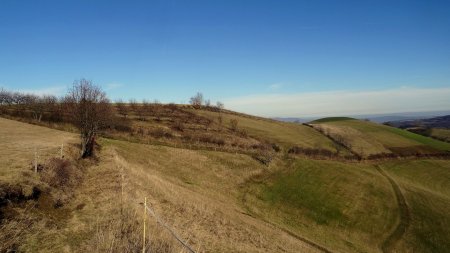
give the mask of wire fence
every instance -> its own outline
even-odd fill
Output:
[[[166,222],[159,217],[149,206],[148,207],[145,201],[144,206],[144,207],[148,213],[152,215],[160,225],[161,225],[167,230],[168,230],[171,235],[187,250],[191,253],[195,253],[195,251],[178,235],[172,228],[168,226]]]
[[[166,229],[173,238],[180,243],[182,247],[190,253],[197,253],[182,237],[178,235],[173,228],[172,228],[158,215],[155,212],[147,203],[146,198],[143,204],[144,206],[144,217],[143,240],[144,240],[143,247],[143,253],[145,253],[145,245],[146,217],[151,215],[156,221],[159,224],[165,229]],[[62,144],[57,147],[51,147],[39,148],[35,147],[33,151],[34,155],[33,160],[33,167],[35,172],[37,173],[39,164],[45,159],[57,157],[58,158],[64,158],[64,143],[60,143]],[[121,176],[121,196],[123,201],[124,192],[125,184],[125,174],[123,166],[117,164],[117,166],[120,170]]]

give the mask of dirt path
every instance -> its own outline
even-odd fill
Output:
[[[385,240],[381,245],[381,248],[384,253],[392,252],[392,249],[405,233],[410,224],[411,218],[411,214],[407,204],[405,198],[400,189],[400,188],[393,178],[392,178],[383,171],[380,166],[376,166],[376,168],[380,173],[382,175],[390,182],[395,193],[397,202],[399,207],[400,215],[400,221],[395,229]]]

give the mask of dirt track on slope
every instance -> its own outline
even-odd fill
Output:
[[[390,182],[395,193],[397,202],[399,207],[400,215],[400,221],[395,229],[384,241],[381,245],[381,248],[384,253],[388,253],[392,251],[392,249],[401,238],[404,234],[409,226],[411,221],[411,214],[405,198],[398,185],[393,178],[388,175],[378,166],[375,167],[380,173],[382,175]]]

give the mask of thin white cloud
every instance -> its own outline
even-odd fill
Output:
[[[47,87],[39,89],[20,89],[16,90],[14,89],[10,89],[8,90],[15,91],[16,91],[24,93],[28,93],[38,95],[53,95],[58,96],[63,95],[66,91],[67,90],[66,86],[53,86],[51,87]]]
[[[279,90],[283,85],[280,83],[275,83],[270,85],[269,84],[269,88],[268,86],[269,90],[275,91],[273,90]]]
[[[232,98],[224,100],[226,107],[233,110],[268,117],[297,117],[345,115],[377,114],[403,112],[416,112],[446,110],[450,110],[450,87],[442,88],[423,88],[402,87],[392,89],[372,91],[335,91],[313,92],[290,94],[259,94],[242,97]]]
[[[112,90],[117,89],[123,86],[122,84],[116,83],[109,83],[111,84],[106,84],[105,89],[107,91],[108,91]]]

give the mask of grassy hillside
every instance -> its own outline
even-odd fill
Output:
[[[165,146],[146,145],[116,140],[105,139],[100,141],[101,149],[96,161],[84,165],[83,170],[84,176],[81,185],[73,189],[75,195],[61,207],[55,207],[50,195],[42,195],[37,199],[15,204],[2,205],[2,211],[8,210],[9,218],[1,223],[0,241],[17,231],[17,249],[24,252],[107,252],[112,246],[117,252],[136,251],[142,244],[142,200],[147,196],[149,205],[183,238],[198,252],[258,252],[265,251],[276,252],[280,250],[287,252],[319,252],[318,250],[286,233],[282,232],[263,221],[254,219],[246,214],[240,203],[240,186],[246,179],[262,171],[266,168],[248,155],[230,153],[173,148]],[[178,242],[153,219],[148,218],[147,236],[153,252],[178,252],[182,250]],[[47,139],[50,143],[57,139],[58,131],[12,121],[1,120],[0,129],[15,129],[20,135],[7,137],[12,141],[39,132],[37,140],[45,144]],[[9,168],[14,161],[9,164],[1,164],[2,181],[10,184],[21,183],[12,179]],[[44,187],[43,183],[39,181],[39,175],[32,173],[22,174],[18,172],[19,176],[34,177],[35,186]],[[27,145],[20,145],[7,154],[17,156],[27,150]],[[17,167],[21,170],[29,171],[29,166],[18,161]],[[119,237],[124,226],[127,228],[125,237]],[[28,227],[18,227],[17,224],[25,221]],[[129,240],[127,246],[132,248],[124,248],[124,239]],[[9,189],[1,187],[0,194]],[[23,209],[25,205],[31,209]]]
[[[0,117],[0,182],[6,182],[10,183],[21,182],[25,179],[21,176],[24,173],[32,172],[34,158],[36,150],[40,162],[44,161],[53,156],[58,156],[60,153],[61,144],[65,144],[66,148],[78,141],[78,136],[70,133],[32,125],[11,120]]]
[[[408,131],[387,126],[365,121],[350,119],[340,119],[338,120],[328,119],[310,122],[312,126],[325,134],[342,143],[354,152],[358,154],[362,157],[367,157],[379,154],[392,154],[401,155],[430,154],[447,153],[450,149],[450,144],[427,137],[412,133]]]
[[[330,140],[315,130],[303,125],[294,123],[276,121],[268,119],[246,116],[238,114],[212,112],[203,110],[194,110],[193,112],[199,115],[212,119],[216,119],[221,116],[226,125],[233,119],[238,121],[238,126],[248,132],[249,136],[253,136],[259,139],[264,139],[278,144],[286,150],[294,146],[306,148],[323,149],[335,152],[340,148]]]
[[[430,136],[434,138],[448,142],[450,142],[450,129],[434,128],[432,128],[430,132]]]
[[[172,147],[164,140],[157,142],[132,141],[104,138],[99,140],[99,152],[93,160],[79,160],[75,159],[77,135],[0,118],[0,135],[2,147],[0,169],[0,240],[13,231],[16,235],[16,249],[23,252],[104,252],[113,247],[117,252],[138,251],[142,246],[142,203],[145,197],[153,210],[198,252],[382,252],[383,248],[400,252],[445,252],[449,250],[450,204],[450,162],[445,160],[402,159],[379,162],[336,161],[316,160],[306,157],[297,157],[279,153],[267,164],[262,164],[250,154],[225,149],[221,151],[194,148],[184,145]],[[275,143],[285,150],[292,146],[337,149],[337,145],[328,137],[308,126],[285,123],[232,113],[221,113],[224,127],[228,128],[229,120],[238,119],[238,129],[247,131],[246,141]],[[357,141],[367,140],[367,148],[375,149],[370,140],[376,141],[379,148],[394,152],[390,149],[401,144],[407,148],[428,144],[426,140],[371,123],[347,119],[314,124],[329,127]],[[72,163],[83,175],[80,183],[70,189],[71,194],[62,205],[57,205],[55,191],[44,179],[48,159],[59,155],[59,145],[63,140],[68,149],[66,160]],[[180,244],[150,216],[147,224],[148,238],[152,252],[181,252]],[[40,187],[43,193],[35,198],[15,200],[5,205],[11,186]],[[172,118],[139,120],[132,117],[132,124],[170,126]],[[39,146],[43,171],[36,174],[31,171],[34,146]],[[201,118],[214,121],[219,112],[196,110],[190,112]],[[194,128],[203,124],[194,123],[183,131],[199,134],[206,131]],[[405,207],[399,204],[398,193],[405,199]],[[223,132],[238,137],[235,131],[228,129]],[[208,123],[213,130],[218,122]]]
[[[253,215],[277,224],[294,233],[305,237],[338,252],[379,252],[378,246],[383,241],[386,234],[395,227],[397,220],[397,208],[389,183],[369,165],[349,164],[339,162],[303,160],[295,159],[283,169],[272,173],[268,172],[261,176],[255,177],[252,184],[248,186],[248,191],[245,196],[245,205]]]
[[[450,207],[450,161],[428,160],[418,160],[416,161],[394,161],[384,164],[383,167],[398,183],[403,191],[412,217],[411,222],[401,242],[397,247],[398,250],[404,252],[408,251],[423,252],[447,252],[450,248],[450,217],[449,213]]]

